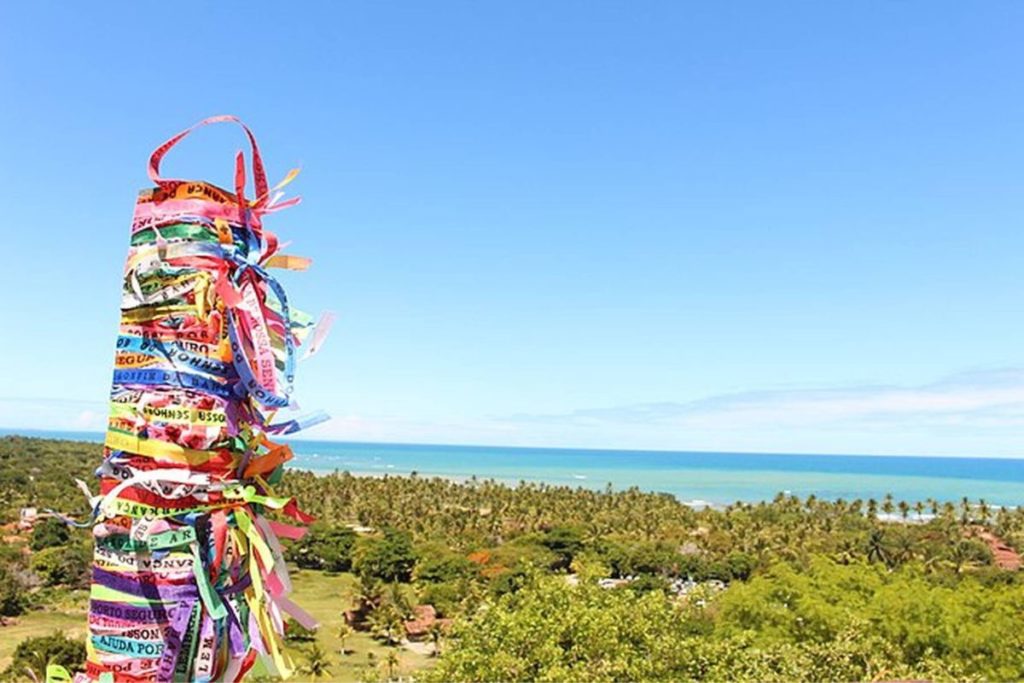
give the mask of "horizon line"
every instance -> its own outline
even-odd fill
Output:
[[[301,436],[292,438],[287,441],[314,442],[337,444],[394,446],[420,446],[467,449],[499,449],[533,451],[621,452],[667,454],[699,454],[737,456],[782,456],[834,458],[927,459],[968,460],[1024,461],[1024,456],[958,455],[854,453],[791,452],[775,451],[722,451],[644,448],[614,448],[555,446],[524,446],[493,444],[467,443],[463,444],[401,441],[366,441],[335,439],[319,439]],[[52,430],[0,427],[0,437],[19,436],[30,438],[59,438],[52,435],[74,435],[93,434],[98,436],[98,442],[102,443],[105,431],[91,430]],[[75,441],[80,439],[63,439]]]

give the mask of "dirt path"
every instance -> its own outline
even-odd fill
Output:
[[[1010,571],[1019,571],[1022,565],[1022,559],[1020,555],[1006,544],[1002,539],[988,531],[983,529],[976,529],[973,535],[987,544],[993,554],[995,564],[1002,569]]]

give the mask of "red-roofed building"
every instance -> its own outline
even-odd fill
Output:
[[[414,618],[403,623],[406,635],[409,640],[422,640],[430,636],[431,628],[436,625],[445,633],[451,626],[453,620],[445,618],[438,618],[436,610],[432,605],[417,605],[413,610]]]

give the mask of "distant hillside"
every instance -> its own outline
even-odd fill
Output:
[[[0,436],[0,519],[0,524],[16,520],[20,507],[33,506],[43,509],[51,508],[72,516],[88,515],[88,503],[74,481],[76,477],[94,486],[94,470],[101,462],[103,449],[101,444],[16,436]]]

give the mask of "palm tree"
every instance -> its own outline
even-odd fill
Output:
[[[895,509],[892,493],[886,493],[882,505],[882,510],[887,516],[892,515]]]
[[[345,641],[353,634],[353,630],[346,622],[342,622],[338,629],[337,634],[336,634],[340,644],[340,653],[343,655],[347,655],[348,651],[345,646]]]
[[[915,502],[913,507],[917,518],[920,521],[922,518],[925,507],[925,504],[919,500]]]
[[[975,555],[974,549],[970,541],[966,539],[961,539],[954,544],[950,550],[950,559],[957,574],[961,573],[964,567],[969,566],[974,559]]]
[[[1005,507],[999,507],[996,516],[995,525],[996,523],[996,532],[1000,535],[1006,535],[1007,529],[1011,522],[1011,515]]]
[[[365,667],[357,678],[361,681],[379,681],[380,677],[376,655],[372,650],[367,653],[367,661]]]
[[[885,533],[883,529],[876,527],[871,532],[868,538],[866,553],[868,561],[881,561],[888,565],[890,560]]]
[[[914,558],[916,546],[910,534],[905,531],[896,537],[892,555],[895,564],[902,564],[908,562]]]
[[[300,672],[308,676],[314,680],[331,676],[330,664],[326,654],[316,642],[311,647],[305,654],[305,662],[300,668]]]
[[[405,617],[411,613],[411,607],[408,599],[400,584],[396,583],[391,583],[386,585],[382,595],[383,601],[394,607],[401,617]]]
[[[375,636],[384,640],[387,644],[392,645],[400,641],[400,635],[403,629],[403,621],[402,616],[394,605],[386,604],[373,611],[369,619],[372,631]]]
[[[900,513],[903,520],[907,520],[909,515],[910,505],[904,500],[900,500],[897,507],[899,508]]]
[[[389,681],[394,679],[394,673],[400,663],[399,657],[397,651],[393,649],[388,651],[385,661],[385,665],[387,669],[387,675]]]
[[[428,634],[433,645],[433,651],[430,656],[436,657],[440,655],[440,643],[443,632],[442,626],[439,622],[435,621],[428,628]]]
[[[382,593],[382,589],[379,581],[368,577],[361,577],[355,587],[355,592],[352,598],[356,601],[355,610],[363,612],[369,612],[376,608],[381,601]]]
[[[988,504],[984,499],[980,499],[978,506],[978,513],[981,521],[983,525],[987,525],[990,519],[991,515],[991,510]]]

